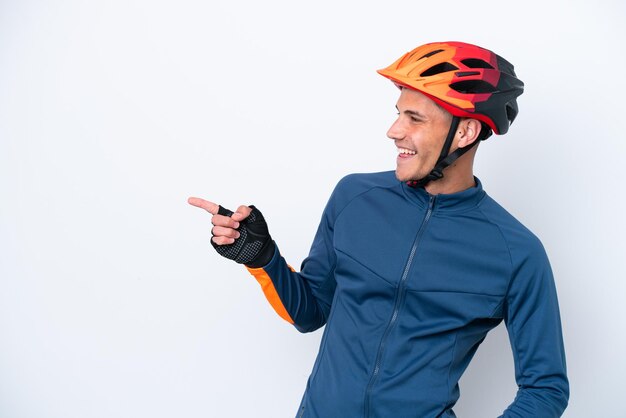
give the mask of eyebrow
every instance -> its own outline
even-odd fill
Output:
[[[427,117],[421,113],[417,111],[413,110],[409,110],[407,109],[402,113],[417,117],[421,119],[427,119]],[[399,109],[397,105],[396,104],[396,109],[399,113]]]

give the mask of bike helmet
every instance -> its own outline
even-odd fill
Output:
[[[428,44],[418,47],[404,55],[388,67],[377,71],[398,85],[416,90],[424,94],[455,116],[473,118],[485,123],[497,134],[505,134],[518,113],[517,97],[523,93],[524,83],[516,77],[513,65],[498,55],[484,48],[461,42],[443,42]]]

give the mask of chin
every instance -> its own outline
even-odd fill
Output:
[[[419,177],[416,177],[415,173],[410,173],[405,170],[400,170],[396,169],[395,174],[396,178],[400,181],[403,182],[407,182],[413,180],[419,179]]]
[[[395,174],[397,179],[398,180],[402,182],[405,182],[409,180],[405,180],[405,178],[396,170]]]

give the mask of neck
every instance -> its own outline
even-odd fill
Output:
[[[429,182],[424,188],[430,195],[449,194],[460,192],[476,186],[473,174],[470,171],[469,175],[463,176],[447,176],[448,173],[445,173],[443,178],[438,180]]]
[[[473,165],[475,156],[478,146],[474,146],[450,165],[443,172],[444,175],[441,179],[429,182],[424,187],[427,192],[432,195],[457,193],[475,186],[476,185],[473,172]]]

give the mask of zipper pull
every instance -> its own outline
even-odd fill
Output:
[[[434,206],[436,199],[436,195],[431,195],[429,198],[429,204],[428,209],[431,210],[435,207]]]

